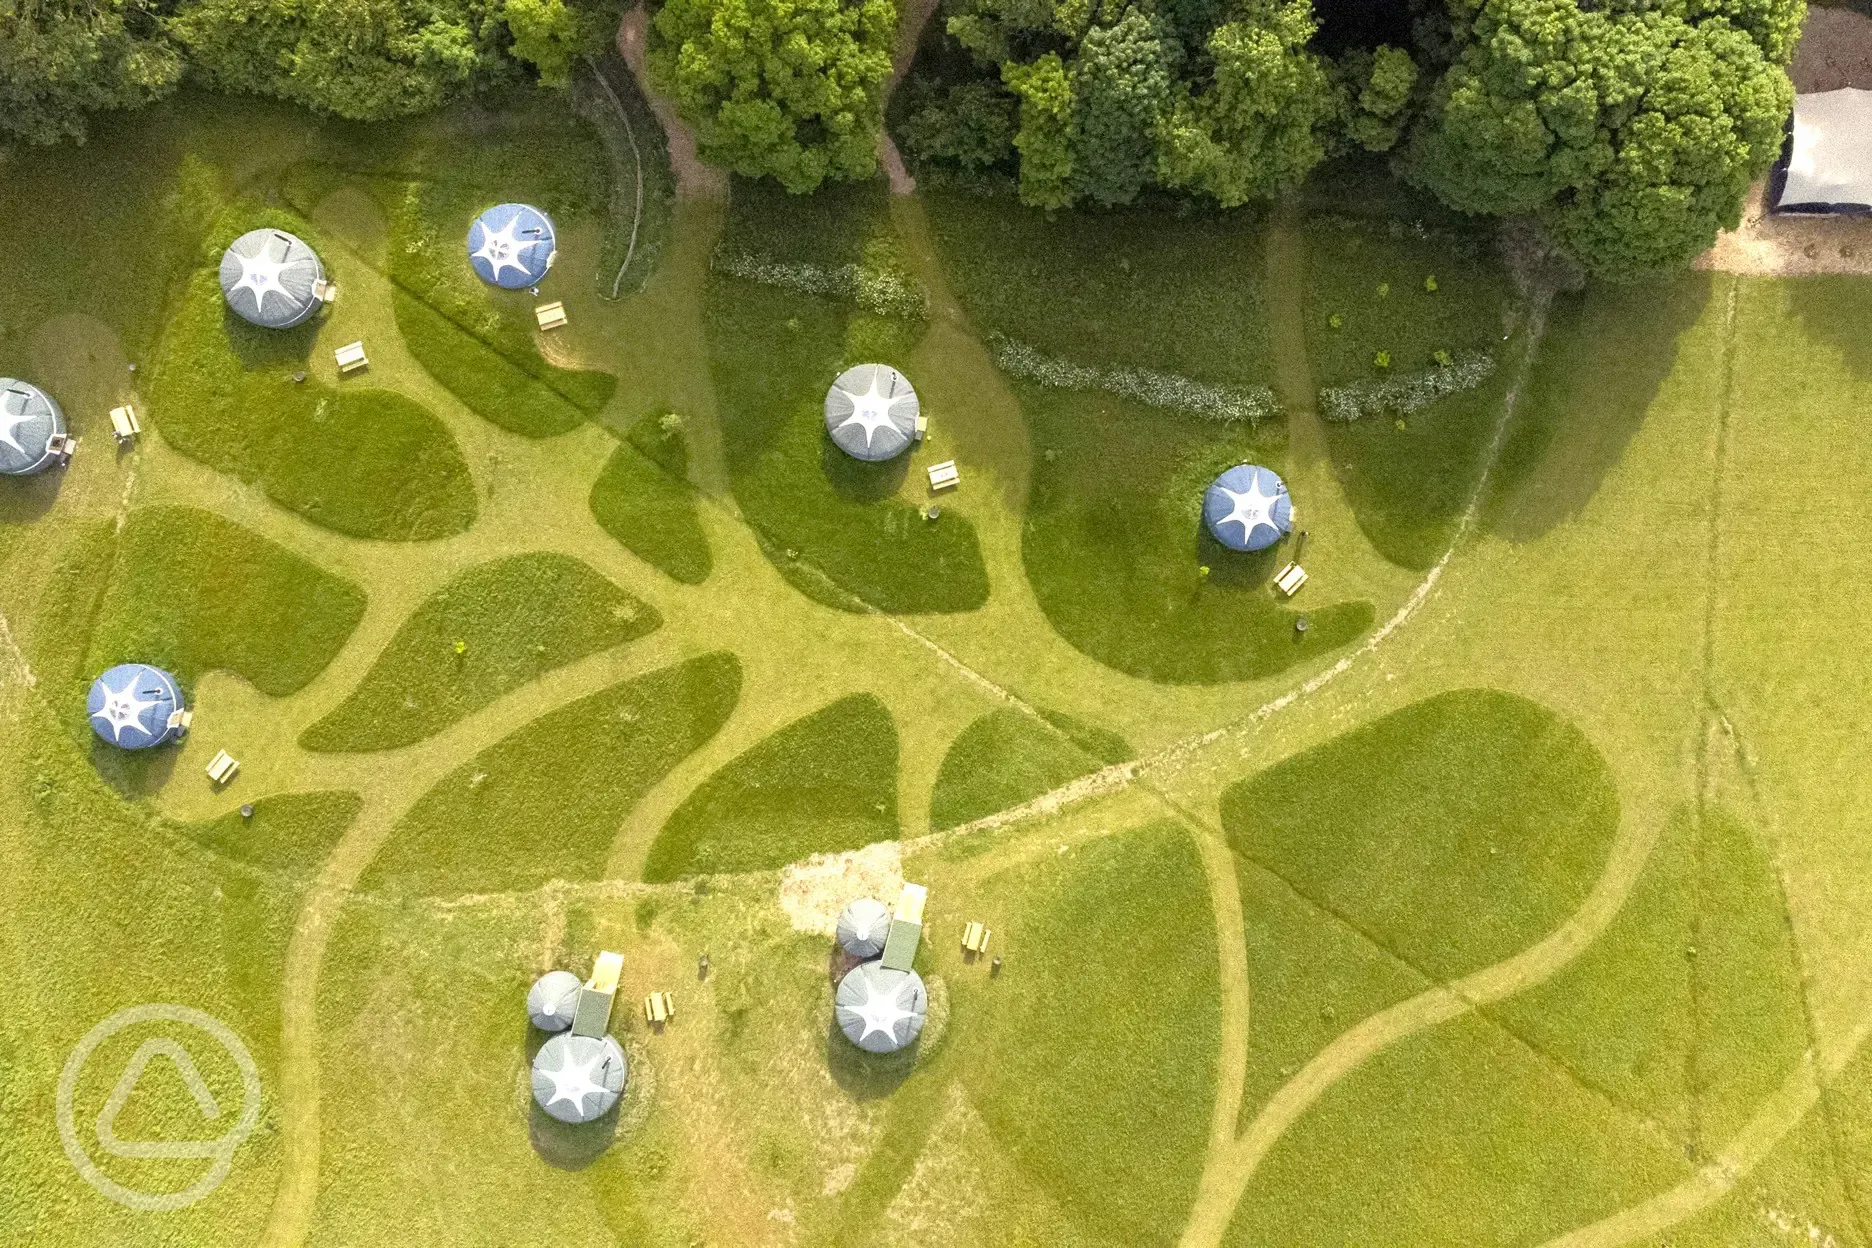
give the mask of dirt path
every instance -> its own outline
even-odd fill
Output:
[[[677,115],[672,103],[652,90],[646,62],[648,16],[644,4],[637,4],[623,15],[617,37],[617,46],[666,135],[668,153],[679,199],[721,199],[727,197],[729,189],[728,176],[724,171],[702,161],[698,156],[695,135]]]
[[[892,66],[882,94],[881,111],[887,109],[891,96],[912,67],[925,28],[938,7],[938,0],[909,0],[901,14]],[[880,126],[878,147],[880,164],[884,171],[892,194],[902,196],[915,194],[916,180],[908,173],[887,124]]]

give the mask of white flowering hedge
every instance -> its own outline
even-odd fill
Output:
[[[711,259],[711,270],[730,276],[799,292],[852,302],[868,311],[885,316],[916,318],[926,315],[927,293],[910,276],[885,268],[848,264],[834,267],[794,261],[777,261],[762,255],[743,253],[733,254],[718,250]]]
[[[1477,350],[1457,353],[1448,365],[1440,365],[1425,372],[1408,376],[1366,380],[1319,391],[1319,409],[1324,420],[1347,424],[1375,414],[1409,415],[1440,399],[1477,387],[1493,373],[1496,365],[1493,354]]]
[[[1252,426],[1280,411],[1271,389],[1265,386],[1240,388],[1203,383],[1179,375],[1132,367],[1104,368],[1081,365],[1049,355],[995,332],[988,339],[996,364],[1009,375],[1048,387],[1105,391],[1152,407],[1182,411],[1208,419],[1226,422],[1248,421]]]

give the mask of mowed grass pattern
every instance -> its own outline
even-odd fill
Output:
[[[1022,1175],[1053,1199],[1075,1234],[1097,1244],[1170,1245],[1181,1233],[1203,1164],[1219,1041],[1215,948],[1208,895],[1197,850],[1181,827],[1166,822],[1085,843],[1060,856],[1050,852],[988,881],[973,903],[985,913],[1003,913],[1007,969],[999,979],[959,975],[955,1010],[969,1028],[959,1076],[1000,1147]]]
[[[849,303],[719,274],[710,276],[705,301],[711,376],[718,404],[732,489],[745,519],[782,575],[806,595],[833,607],[911,613],[966,612],[987,602],[987,577],[974,527],[966,517],[948,513],[935,523],[897,495],[923,468],[915,448],[885,463],[860,462],[836,448],[825,431],[822,402],[833,380],[851,363],[882,362],[908,370],[907,358],[924,330],[923,321],[865,313]],[[804,200],[758,184],[738,182],[720,248],[729,253],[832,268],[874,261],[877,252],[891,250],[882,186],[840,187]]]
[[[318,791],[270,795],[252,802],[251,817],[234,810],[213,820],[173,825],[181,835],[228,860],[265,870],[303,876],[315,871],[362,809],[362,798],[350,791]]]
[[[245,679],[263,693],[280,698],[303,687],[332,660],[363,616],[365,597],[357,587],[268,540],[214,514],[194,508],[163,506],[133,510],[123,529],[91,638],[88,666],[93,673],[120,662],[145,662],[170,670],[189,688],[205,671],[223,670]]]
[[[697,515],[696,491],[688,484],[688,442],[680,422],[665,425],[666,417],[643,417],[631,427],[625,442],[613,453],[590,491],[589,504],[596,522],[619,543],[674,580],[689,585],[703,584],[712,570],[712,553]]]
[[[717,731],[732,711],[740,693],[740,666],[731,655],[717,653],[626,681],[549,712],[482,752],[440,781],[400,820],[360,886],[426,895],[526,890],[555,878],[578,880],[599,876],[621,820],[649,787]]]
[[[897,791],[898,735],[889,711],[874,694],[848,696],[783,727],[736,758],[703,783],[672,814],[650,847],[643,871],[645,881],[663,882],[687,875],[760,870],[780,866],[815,853],[852,849],[898,836]]]
[[[1123,761],[1132,755],[1127,742],[1089,726],[1066,722],[1078,730],[1076,737],[1021,710],[1006,708],[990,712],[969,725],[953,742],[944,757],[931,797],[930,824],[936,831],[954,827],[1015,806],[1110,763]]]
[[[284,331],[253,327],[227,311],[216,275],[222,251],[230,240],[252,228],[275,227],[298,234],[317,248],[323,241],[306,223],[289,213],[250,205],[229,209],[211,236],[161,342],[150,393],[155,426],[171,446],[206,465],[262,488],[275,502],[324,527],[350,536],[391,540],[430,540],[467,530],[477,513],[473,481],[450,432],[433,414],[400,394],[351,382],[336,391],[310,378],[295,384],[294,374],[307,372],[318,320]]]
[[[422,740],[542,674],[586,656],[646,635],[662,625],[659,613],[577,560],[561,554],[538,552],[507,557],[464,571],[427,599],[401,627],[351,696],[301,735],[307,749],[342,752],[387,749]]]
[[[1535,942],[1577,909],[1603,868],[1618,821],[1618,796],[1602,759],[1578,731],[1527,699],[1492,690],[1461,690],[1429,698],[1303,753],[1230,788],[1223,797],[1222,819],[1231,846],[1423,973],[1445,980],[1493,963]]]

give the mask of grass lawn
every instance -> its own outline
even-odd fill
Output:
[[[391,748],[422,740],[546,672],[589,655],[649,634],[662,624],[657,612],[574,558],[537,551],[508,557],[464,571],[424,602],[402,626],[351,696],[301,736],[306,749],[333,751],[362,751]]]
[[[1694,325],[1712,296],[1712,276],[1696,272],[1666,282],[1629,285],[1592,284],[1583,292],[1559,294],[1551,307],[1542,344],[1504,440],[1483,516],[1492,532],[1522,543],[1538,538],[1581,512],[1621,457],[1677,360],[1677,340]]]
[[[630,428],[624,445],[614,452],[590,491],[590,509],[602,528],[628,549],[680,583],[695,585],[706,581],[712,568],[712,556],[697,514],[696,494],[687,481],[689,449],[681,423],[668,424],[668,415],[642,417]]]
[[[1477,234],[1439,230],[1420,237],[1394,220],[1384,222],[1315,217],[1307,229],[1306,346],[1316,384],[1322,387],[1408,378],[1441,368],[1434,355],[1441,350],[1454,359],[1485,351],[1495,360],[1494,374],[1473,388],[1437,400],[1415,412],[1374,411],[1353,422],[1323,421],[1328,453],[1362,529],[1381,554],[1404,567],[1425,570],[1441,555],[1479,480],[1517,342],[1502,341],[1513,290],[1488,244]],[[1388,365],[1375,363],[1383,351]]]
[[[150,393],[155,426],[174,448],[220,471],[260,486],[274,501],[318,524],[346,535],[389,540],[429,540],[465,531],[477,512],[472,479],[450,432],[435,416],[400,394],[347,381],[336,391],[311,378],[295,384],[293,374],[306,372],[318,321],[282,332],[250,326],[226,309],[215,273],[226,242],[249,229],[271,226],[295,232],[317,248],[322,242],[306,223],[289,213],[250,205],[229,210],[213,232],[161,343]]]
[[[1012,1165],[1055,1201],[1071,1229],[1095,1241],[1128,1245],[1173,1244],[1180,1233],[1204,1158],[1220,1024],[1215,992],[1216,961],[1206,888],[1197,851],[1179,826],[1161,823],[1043,857],[990,881],[969,903],[984,914],[1001,916],[996,937],[1009,952],[1002,977],[959,976],[955,1011],[969,1020],[968,1050],[959,1076]]]
[[[711,367],[734,496],[778,568],[797,588],[827,605],[849,609],[851,596],[881,610],[910,613],[970,611],[987,601],[987,579],[974,528],[967,518],[951,514],[934,523],[898,496],[907,480],[923,472],[915,450],[882,464],[863,463],[840,452],[825,433],[822,401],[833,379],[852,363],[879,361],[907,369],[907,358],[923,331],[922,319],[879,315],[831,297],[716,273],[710,277],[705,303]],[[882,185],[840,188],[803,200],[757,184],[738,182],[719,250],[725,255],[812,266],[821,271],[894,263]]]
[[[428,894],[456,894],[530,889],[550,879],[589,879],[599,875],[620,821],[643,793],[679,761],[713,735],[733,710],[740,688],[740,666],[729,654],[713,654],[616,685],[547,713],[465,763],[430,790],[398,825],[362,881],[362,887]]]
[[[173,672],[188,690],[208,670],[226,670],[250,682],[261,692],[279,698],[302,688],[331,661],[362,617],[366,598],[355,585],[331,574],[282,547],[214,514],[193,508],[162,506],[134,510],[124,527],[101,599],[86,666],[92,675],[122,661],[146,662]]]
[[[1222,801],[1223,821],[1231,846],[1420,971],[1447,980],[1503,959],[1538,940],[1575,911],[1602,870],[1618,821],[1618,797],[1602,759],[1577,730],[1526,699],[1489,690],[1464,690],[1432,697],[1295,756],[1228,789]]]
[[[1278,604],[1267,584],[1289,546],[1253,554],[1229,551],[1209,536],[1201,521],[1201,493],[1221,470],[1245,460],[1280,468],[1279,429],[1251,430],[1153,409],[1111,396],[1053,390],[1022,382],[1015,387],[1040,454],[1035,463],[1021,554],[1032,590],[1053,626],[1076,648],[1127,674],[1168,683],[1214,683],[1268,676],[1355,639],[1371,626],[1375,612],[1368,601],[1339,602],[1309,609],[1305,634],[1294,631],[1299,612]]]
[[[244,819],[237,810],[210,821],[175,825],[180,834],[225,859],[270,871],[306,876],[316,870],[355,818],[363,803],[357,794],[343,790],[272,795],[253,802],[253,816]]]
[[[0,946],[5,948],[8,1008],[0,1019],[0,1131],[9,1143],[0,1223],[10,1243],[103,1242],[126,1245],[256,1241],[280,1173],[278,1074],[279,979],[299,896],[275,877],[203,852],[108,792],[43,706],[21,701],[0,725],[0,753],[10,761],[0,791]],[[108,1202],[84,1182],[61,1148],[54,1105],[61,1070],[81,1036],[116,1010],[151,1002],[184,1002],[225,1022],[250,1049],[262,1079],[262,1118],[214,1200],[154,1216]],[[134,1049],[160,1034],[187,1044],[204,1080],[221,1106],[241,1105],[241,1084],[235,1065],[192,1029],[161,1023],[122,1030],[95,1051],[75,1088],[73,1118],[78,1124],[94,1123]],[[203,1138],[200,1110],[166,1062],[154,1062],[117,1123],[126,1140]],[[180,1191],[202,1175],[203,1161],[104,1157],[92,1144],[106,1176],[150,1192]]]
[[[1022,711],[1006,708],[990,712],[969,725],[953,742],[944,757],[931,801],[930,820],[933,830],[951,828],[1018,805],[1109,763],[1123,761],[1132,755],[1127,743],[1102,730],[1068,721],[1072,729],[1040,723]]]
[[[1333,1087],[1275,1146],[1250,1184],[1224,1242],[1232,1246],[1278,1244],[1301,1248],[1317,1245],[1533,1244],[1653,1195],[1690,1174],[1679,1147],[1606,1099],[1579,1085],[1489,1022],[1470,1015],[1386,1049]]]
[[[845,697],[774,732],[702,783],[671,816],[652,844],[642,873],[648,882],[669,881],[685,875],[759,870],[780,866],[815,853],[851,849],[897,837],[898,735],[889,711],[874,694]]]

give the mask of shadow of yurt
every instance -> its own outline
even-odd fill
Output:
[[[617,1138],[622,1103],[615,1104],[601,1116],[583,1123],[566,1123],[550,1115],[535,1102],[529,1102],[529,1140],[536,1154],[549,1165],[561,1170],[576,1171],[587,1167],[599,1159]]]

